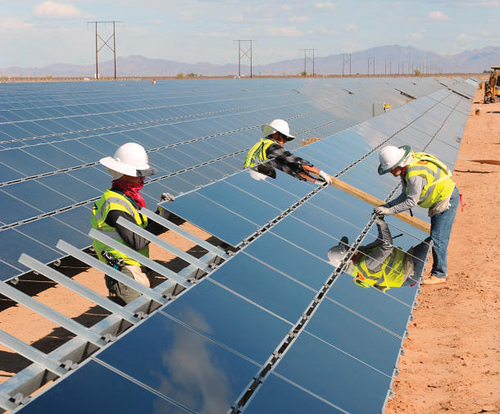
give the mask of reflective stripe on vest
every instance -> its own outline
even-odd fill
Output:
[[[110,237],[123,244],[126,244],[114,227],[108,225],[105,221],[109,212],[113,210],[124,211],[133,217],[136,224],[144,229],[147,225],[147,217],[143,216],[127,197],[110,189],[108,189],[98,201],[93,206],[91,223],[93,228],[104,232]],[[98,257],[102,262],[107,263],[106,259],[103,258],[102,253],[104,250],[108,251],[116,257],[122,258],[125,264],[130,265],[140,266],[139,262],[95,239],[94,238],[93,245],[96,253]],[[138,251],[145,256],[149,258],[149,245]]]
[[[456,185],[451,178],[452,175],[449,169],[441,161],[429,154],[423,153],[411,153],[414,157],[413,163],[406,167],[405,184],[405,193],[408,194],[407,180],[412,177],[417,176],[421,176],[425,178],[427,182],[422,191],[417,204],[423,208],[430,208],[438,202],[443,200],[450,196]]]
[[[270,145],[274,143],[274,141],[270,139],[266,138],[267,139],[261,138],[248,152],[245,159],[244,168],[254,167],[258,164],[264,163],[267,159],[267,155],[266,152]]]
[[[393,248],[389,256],[383,262],[380,270],[376,272],[373,272],[368,269],[366,265],[366,256],[362,255],[361,259],[355,264],[355,268],[351,274],[361,281],[360,285],[365,287],[377,285],[383,287],[400,287],[404,281],[405,273],[405,268],[404,264],[405,258],[405,252],[398,248]],[[378,247],[373,250],[374,252]]]

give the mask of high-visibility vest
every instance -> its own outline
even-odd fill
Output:
[[[355,263],[354,269],[350,274],[355,277],[356,283],[361,286],[367,288],[370,286],[374,286],[378,288],[382,288],[401,287],[405,279],[405,259],[406,253],[398,248],[393,248],[389,256],[383,262],[379,271],[375,272],[369,270],[366,265],[367,256],[363,253],[360,259]],[[380,247],[375,247],[372,252]],[[370,251],[365,254],[370,254]]]
[[[412,151],[413,159],[411,164],[406,167],[405,182],[406,185],[409,178],[416,176],[421,176],[425,178],[427,182],[422,191],[418,201],[418,205],[423,208],[430,208],[438,202],[444,200],[450,196],[456,185],[451,178],[452,174],[446,165],[432,155],[420,152],[414,153]],[[408,186],[405,185],[405,193],[408,194]]]
[[[110,211],[115,210],[123,211],[131,215],[137,225],[143,228],[147,227],[147,217],[140,213],[134,203],[121,193],[108,189],[98,201],[93,206],[91,223],[93,228],[105,232],[108,236],[125,245],[125,242],[118,233],[115,227],[108,225],[105,221]],[[107,263],[106,259],[101,255],[104,250],[109,252],[117,258],[122,258],[125,265],[131,265],[140,266],[140,263],[126,255],[95,239],[93,239],[93,246],[98,257],[102,262]],[[149,244],[137,252],[149,258]]]
[[[265,162],[267,160],[267,156],[266,152],[270,145],[274,143],[274,141],[268,138],[261,138],[248,152],[245,159],[244,168],[254,167],[258,164]]]

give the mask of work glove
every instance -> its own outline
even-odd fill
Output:
[[[382,206],[379,206],[374,209],[374,213],[378,215],[376,216],[383,215],[381,216],[387,215],[391,215],[390,208]]]
[[[330,175],[322,170],[319,171],[319,176],[324,179],[325,182],[329,185],[333,184],[332,183],[332,181]]]
[[[175,201],[175,197],[168,193],[162,193],[159,199],[160,202],[171,202]]]

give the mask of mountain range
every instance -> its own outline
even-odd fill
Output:
[[[117,77],[174,77],[184,75],[195,76],[235,76],[239,75],[248,77],[251,73],[255,76],[284,76],[297,75],[305,71],[308,75],[313,73],[318,76],[329,75],[377,75],[414,74],[416,70],[424,74],[453,73],[481,73],[495,65],[500,66],[500,47],[486,47],[481,49],[469,50],[453,55],[441,55],[433,52],[421,50],[410,46],[389,45],[372,48],[367,50],[350,54],[339,54],[322,57],[305,56],[301,58],[279,61],[267,64],[249,66],[248,59],[239,66],[237,62],[230,64],[219,65],[203,62],[193,64],[161,59],[152,59],[137,55],[117,58]],[[13,67],[0,69],[0,77],[82,77],[95,78],[95,63],[87,65],[74,65],[58,63],[38,68],[27,68]],[[99,62],[100,78],[114,76],[114,61]],[[254,52],[253,60],[255,63],[257,57]]]

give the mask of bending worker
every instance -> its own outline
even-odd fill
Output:
[[[291,135],[288,123],[281,119],[275,119],[270,124],[262,125],[263,138],[250,149],[245,159],[244,168],[251,168],[251,173],[255,171],[262,174],[261,179],[264,179],[266,175],[272,178],[276,178],[276,168],[300,180],[315,182],[316,184],[331,183],[330,175],[319,169],[306,160],[295,156],[291,153],[283,148],[285,143],[294,139],[295,137]],[[252,177],[259,179],[259,174],[252,174]],[[316,177],[309,175],[314,173]]]
[[[140,191],[143,187],[146,176],[154,175],[157,171],[148,165],[148,157],[143,147],[133,142],[129,142],[119,147],[113,157],[109,156],[101,159],[100,163],[107,167],[112,177],[112,185],[93,206],[91,223],[93,228],[104,232],[117,241],[130,247],[149,258],[149,241],[116,223],[118,218],[122,217],[156,234],[161,226],[153,222],[149,226],[147,217],[140,213],[141,208],[145,207],[145,201]],[[95,239],[93,245],[99,260],[116,268],[124,274],[149,287],[150,283],[147,273],[147,269],[135,260]],[[105,279],[110,299],[119,304],[124,305],[139,297],[140,293],[106,275]]]
[[[383,220],[383,216],[379,216],[375,219],[378,229],[378,236],[375,241],[365,246],[360,246],[346,265],[345,272],[353,276],[356,284],[366,288],[372,286],[384,292],[391,288],[415,285],[420,278],[425,262],[429,247],[429,238],[405,252],[393,245],[392,237],[387,223]],[[331,264],[336,267],[340,265],[348,250],[348,240],[344,237],[342,241],[328,251],[328,258]]]
[[[400,196],[386,204],[375,208],[376,214],[391,215],[413,208],[417,203],[420,207],[428,209],[428,214],[431,218],[431,224],[430,237],[433,243],[432,249],[433,263],[430,278],[424,279],[423,284],[436,284],[445,282],[447,274],[447,251],[453,223],[460,200],[460,195],[452,178],[452,174],[445,164],[430,154],[419,152],[415,153],[406,145],[401,147],[387,146],[380,151],[378,173],[382,175],[389,172],[396,177],[401,177],[403,190]]]

